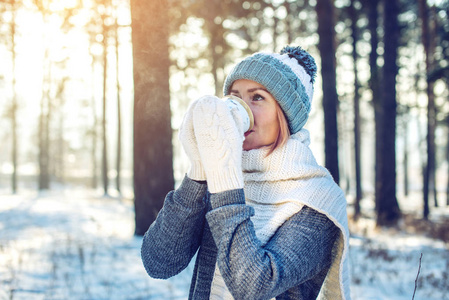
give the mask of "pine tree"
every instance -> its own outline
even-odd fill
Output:
[[[139,0],[131,0],[134,79],[134,194],[136,235],[143,235],[156,217],[168,192],[174,188],[172,157],[172,137],[170,105],[169,76],[168,27],[167,21],[168,17],[168,4],[166,0],[155,0],[151,1]]]
[[[333,1],[327,0],[318,0],[316,8],[318,19],[319,47],[321,59],[321,72],[323,88],[323,100],[325,135],[325,165],[329,170],[333,177],[336,183],[339,183],[338,137],[337,116],[339,102],[336,87],[336,72],[335,49],[334,11]]]

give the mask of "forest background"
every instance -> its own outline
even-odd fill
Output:
[[[166,193],[179,183],[188,168],[188,162],[177,139],[177,131],[188,105],[204,94],[222,95],[223,80],[237,60],[258,51],[278,51],[287,44],[301,46],[315,57],[319,69],[310,119],[305,127],[311,131],[312,147],[318,161],[327,167],[348,196],[350,218],[355,222],[361,217],[372,216],[378,226],[395,227],[412,218],[414,226],[448,243],[448,213],[432,219],[433,208],[449,206],[449,1],[445,0],[309,0],[299,1],[279,0],[251,1],[111,0],[1,0],[0,5],[0,123],[0,187],[3,195],[18,194],[31,190],[43,191],[76,188],[96,191],[108,197],[133,199],[135,209],[135,235],[142,235],[154,219]],[[406,211],[399,205],[410,197],[419,198],[419,205]]]

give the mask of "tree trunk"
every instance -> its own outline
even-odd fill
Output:
[[[437,34],[436,13],[435,5],[433,5],[431,10],[429,11],[431,15],[429,24],[430,28],[430,33],[429,38],[430,42],[429,46],[429,53],[431,58],[429,72],[427,78],[429,90],[427,91],[430,97],[432,97],[432,105],[427,107],[430,107],[432,111],[431,115],[433,115],[433,120],[431,123],[432,128],[428,130],[432,132],[431,139],[429,142],[432,148],[432,155],[431,159],[433,166],[430,170],[431,185],[433,189],[434,206],[438,208],[438,197],[436,183],[436,173],[437,169],[436,162],[436,154],[435,133],[437,125],[437,111],[438,109],[435,103],[435,96],[434,91],[435,79],[432,79],[430,74],[434,73],[435,65],[435,59],[433,55],[437,46]],[[432,82],[432,84],[429,88],[429,82]]]
[[[156,217],[168,192],[174,188],[172,156],[172,135],[170,106],[169,75],[168,28],[167,19],[168,1],[160,0],[147,1],[143,0],[131,0],[134,82],[134,192],[136,235],[143,235]]]
[[[323,100],[325,135],[325,165],[332,175],[336,183],[339,183],[338,143],[337,110],[338,112],[338,99],[336,87],[336,72],[335,49],[334,13],[333,0],[317,0],[316,10],[318,18],[318,26],[319,42],[318,46],[321,58],[321,69],[323,92]]]
[[[428,98],[427,115],[427,136],[426,140],[427,148],[427,163],[424,170],[423,183],[423,197],[424,207],[423,216],[427,220],[430,212],[429,207],[429,191],[434,184],[435,156],[435,125],[436,127],[435,105],[433,89],[433,82],[429,80],[429,75],[431,71],[433,63],[432,58],[431,39],[430,35],[431,31],[429,27],[429,12],[426,0],[419,0],[419,11],[421,16],[422,30],[422,41],[425,53],[427,89],[426,90]]]
[[[46,36],[43,32],[43,39],[45,47],[44,55],[42,59],[43,68],[42,83],[42,95],[40,105],[40,111],[38,129],[38,164],[39,168],[38,181],[38,190],[44,190],[49,189],[50,185],[49,180],[49,137],[49,124],[50,115],[49,111],[50,107],[50,102],[52,79],[52,64],[49,55],[49,50],[46,41]],[[37,3],[39,9],[42,15],[43,23],[47,23],[47,12],[45,7],[41,3]]]
[[[96,189],[98,185],[97,170],[97,154],[96,156],[97,150],[97,125],[98,123],[96,114],[95,103],[95,98],[96,97],[92,96],[92,105],[94,106],[93,111],[93,115],[94,121],[93,119],[92,140],[91,156],[92,164],[92,169],[91,188]]]
[[[273,18],[273,35],[272,52],[275,53],[276,53],[277,49],[277,42],[279,34],[277,29],[279,22],[279,18],[275,16]]]
[[[121,92],[119,76],[119,47],[118,30],[117,15],[115,21],[115,33],[116,67],[116,73],[117,95],[117,139],[116,174],[116,188],[119,193],[121,192],[121,176],[120,178],[121,170],[121,146],[122,148],[121,141],[121,101],[120,94]]]
[[[367,6],[368,14],[368,28],[371,37],[370,42],[371,50],[369,55],[370,75],[369,85],[372,92],[372,104],[374,109],[375,131],[375,180],[374,184],[375,190],[375,201],[377,207],[380,195],[380,188],[382,184],[380,172],[382,160],[381,161],[382,141],[382,106],[380,94],[380,85],[379,68],[377,63],[378,57],[377,49],[379,44],[378,31],[378,21],[379,15],[378,10],[379,4],[379,0],[367,0],[363,2]]]
[[[212,60],[211,63],[212,68],[211,72],[213,76],[214,80],[215,88],[215,96],[216,94],[217,96],[220,91],[220,84],[218,76],[218,67],[219,55],[216,51],[218,44],[219,33],[217,32],[218,26],[213,23],[213,21],[210,22],[212,22],[212,26],[207,26],[210,28],[211,32],[211,36],[209,46],[211,53]]]
[[[109,183],[108,172],[107,144],[107,129],[106,122],[107,116],[106,118],[107,96],[107,63],[108,65],[107,53],[108,41],[107,43],[108,35],[108,28],[106,27],[105,20],[106,16],[103,15],[102,25],[103,31],[103,92],[102,125],[102,140],[103,144],[102,159],[102,177],[103,183],[104,195],[108,195],[108,187]]]
[[[408,132],[409,112],[409,107],[407,107],[405,112],[404,113],[404,118],[406,118],[404,122],[404,136],[403,157],[403,170],[404,176],[403,180],[404,188],[404,196],[408,196],[409,192],[408,168]]]
[[[358,72],[357,65],[358,61],[357,46],[357,42],[359,38],[357,26],[358,12],[354,5],[355,0],[352,0],[350,8],[352,39],[353,52],[352,53],[354,65],[354,134],[355,162],[356,190],[354,219],[358,218],[360,214],[360,202],[362,198],[361,173],[361,141],[360,116],[359,101],[360,103],[359,89],[360,85],[358,79]]]
[[[52,163],[50,165],[50,173],[57,182],[62,182],[62,172],[61,164],[62,166],[61,158],[62,149],[61,147],[62,143],[61,139],[62,137],[61,124],[63,124],[60,116],[62,112],[62,97],[60,97],[60,90],[62,94],[64,82],[63,81],[60,83],[58,83],[57,91],[56,95],[52,99],[52,114],[55,121],[54,127],[52,132],[54,136],[52,145],[50,146],[51,150]]]
[[[96,108],[95,97],[95,59],[94,55],[91,52],[92,58],[91,69],[92,79],[91,77],[92,87],[91,104],[93,120],[92,123],[91,136],[92,140],[91,151],[92,171],[91,184],[91,188],[96,189],[98,185],[97,176],[97,134],[98,124]]]
[[[38,133],[39,146],[38,159],[39,168],[38,183],[38,190],[44,190],[49,189],[49,167],[48,138],[49,140],[48,132],[49,112],[48,113],[50,103],[49,99],[50,95],[51,83],[51,64],[47,48],[44,53],[43,64],[44,62],[44,68],[42,84],[42,96],[40,105],[40,109]],[[47,74],[45,74],[45,64],[47,64]]]
[[[447,174],[447,178],[446,197],[446,205],[449,206],[449,113],[446,117],[447,129],[447,137],[446,144],[447,142],[446,149],[446,159],[448,166]],[[448,86],[449,89],[449,84],[447,84]]]
[[[400,211],[396,196],[396,157],[395,150],[396,128],[396,78],[398,71],[397,62],[397,55],[399,35],[399,26],[398,22],[399,8],[398,0],[384,0],[384,60],[382,84],[382,95],[381,99],[383,111],[382,130],[381,129],[382,146],[380,172],[382,183],[380,189],[380,193],[376,208],[377,216],[377,225],[382,226],[395,225],[400,217]]]
[[[54,175],[61,183],[64,182],[65,175],[64,164],[64,150],[65,146],[64,137],[64,115],[63,111],[64,105],[64,95],[63,95],[67,78],[63,78],[59,85],[58,92],[56,98],[57,106],[58,120],[57,143],[57,149],[53,151],[58,153],[55,153],[55,158],[53,164],[55,167],[55,171]]]
[[[285,27],[286,27],[285,31],[287,36],[287,45],[291,45],[291,44],[293,40],[293,31],[292,20],[293,16],[291,6],[292,4],[289,2],[287,1],[283,4],[286,10]]]
[[[41,110],[39,118],[39,152],[38,156],[39,164],[38,187],[39,190],[44,190],[49,189],[49,156],[48,149],[49,151],[48,142],[48,138],[47,129],[48,123],[48,116],[45,112],[48,108],[46,104],[48,103],[45,95],[41,100]]]
[[[43,95],[40,102],[40,113],[39,117],[38,134],[38,163],[39,167],[38,184],[38,189],[41,190],[45,189],[45,170],[44,151],[43,147],[44,143],[44,129],[43,131],[44,125],[44,98],[45,96]]]
[[[214,12],[217,12],[210,15],[204,15],[205,23],[205,27],[210,37],[209,48],[211,55],[210,57],[211,71],[214,79],[215,95],[219,96],[222,91],[223,83],[219,75],[219,70],[223,68],[223,56],[225,52],[226,47],[224,39],[224,31],[222,25],[217,25],[215,22],[215,16],[220,12],[221,8],[220,2],[212,1],[207,9]]]
[[[50,60],[49,67],[48,88],[47,92],[46,103],[46,111],[44,125],[44,144],[45,168],[45,189],[50,189],[50,177],[53,173],[52,164],[53,166],[53,161],[49,161],[51,156],[50,153],[52,149],[50,145],[51,141],[50,134],[50,128],[51,120],[53,116],[53,107],[52,102],[55,100],[51,93],[53,84],[53,74],[52,69],[53,65]]]
[[[12,193],[15,194],[17,193],[17,151],[18,147],[17,136],[17,111],[18,107],[16,89],[16,54],[15,49],[16,43],[15,39],[16,29],[16,0],[11,0],[11,7],[12,17],[10,26],[11,42],[12,64],[12,94],[11,117],[12,141],[12,153],[11,151],[12,158],[12,162],[13,170],[12,174],[11,183]]]

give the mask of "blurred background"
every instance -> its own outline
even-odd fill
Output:
[[[166,193],[178,185],[190,165],[178,142],[177,133],[184,113],[191,102],[205,94],[222,96],[223,81],[233,65],[245,57],[259,51],[278,52],[286,45],[300,46],[311,53],[319,66],[310,118],[305,127],[311,134],[311,146],[319,163],[325,165],[346,193],[352,234],[363,234],[368,229],[360,220],[371,220],[376,228],[402,229],[406,226],[444,242],[447,248],[449,220],[449,0],[257,0],[240,1],[230,0],[151,0],[0,0],[0,201],[48,196],[55,192],[81,190],[96,196],[121,201],[132,208],[128,215],[131,235],[141,236],[155,218]],[[448,291],[447,282],[439,290]],[[4,248],[10,242],[3,238]],[[1,210],[5,216],[9,206]]]

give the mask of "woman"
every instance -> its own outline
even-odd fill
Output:
[[[316,66],[313,58],[300,47],[285,47],[280,54],[256,53],[237,64],[225,80],[224,93],[240,97],[249,105],[254,115],[254,128],[244,134],[239,116],[216,97],[208,96],[199,99],[189,107],[180,130],[180,140],[191,162],[191,167],[179,188],[169,193],[157,218],[143,238],[142,260],[149,275],[156,278],[168,278],[182,271],[197,252],[189,299],[281,299],[350,299],[347,257],[349,235],[347,226],[346,203],[343,193],[326,169],[317,164],[309,148],[309,132],[303,128],[310,110]]]

